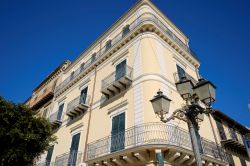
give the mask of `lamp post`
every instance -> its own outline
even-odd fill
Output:
[[[181,96],[186,102],[186,105],[180,109],[175,110],[171,116],[166,119],[166,115],[169,113],[170,103],[172,101],[159,90],[154,98],[150,101],[152,104],[155,114],[159,116],[161,121],[165,123],[175,118],[177,118],[186,122],[187,122],[193,150],[197,166],[202,166],[202,162],[200,152],[200,137],[198,131],[199,126],[198,125],[198,121],[202,121],[204,117],[204,113],[208,113],[211,108],[211,104],[215,101],[215,90],[216,88],[211,82],[204,79],[199,79],[199,81],[196,85],[190,80],[184,77],[176,83],[177,90]]]

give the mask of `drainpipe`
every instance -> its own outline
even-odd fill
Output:
[[[88,124],[86,134],[86,138],[84,146],[84,152],[83,161],[87,160],[86,159],[87,150],[87,146],[89,135],[90,126],[92,111],[93,102],[94,98],[96,81],[97,70],[97,66],[95,66],[94,75],[94,80],[92,92],[90,105],[89,112],[88,121],[87,126]]]

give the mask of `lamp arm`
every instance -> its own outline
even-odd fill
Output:
[[[173,120],[175,118],[185,121],[187,121],[186,114],[185,110],[183,109],[179,109],[175,110],[171,116],[165,119],[164,118],[162,115],[160,118],[160,120],[165,123],[171,121],[169,120]]]

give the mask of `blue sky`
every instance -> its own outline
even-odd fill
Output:
[[[120,1],[114,0],[105,1],[97,0],[76,0],[72,1],[62,0],[40,0],[35,1],[31,0],[22,1],[16,0],[12,0],[6,1],[0,0],[0,95],[15,102],[22,102],[31,95],[33,89],[51,72],[61,63],[67,59],[73,60],[99,36],[130,7],[137,1],[135,0],[124,0]],[[180,0],[152,0],[190,39],[190,46],[198,55],[201,61],[201,66],[200,71],[201,75],[212,81],[217,87],[217,100],[214,106],[229,115],[233,118],[246,125],[250,126],[250,111],[247,107],[247,103],[250,102],[250,14],[249,10],[250,6],[250,0],[211,0],[207,1],[193,0],[186,1]]]

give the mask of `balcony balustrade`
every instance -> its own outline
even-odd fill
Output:
[[[78,151],[79,152],[71,152],[65,153],[56,157],[54,164],[54,166],[77,166],[81,163],[83,155],[83,153]]]
[[[186,73],[180,73],[176,72],[175,74],[174,72],[174,78],[176,83],[179,82],[184,79],[188,80],[192,80],[191,81],[195,86],[198,82],[198,81],[188,74]]]
[[[50,122],[53,128],[58,128],[62,123],[62,119],[63,113],[60,111],[58,111],[54,113],[49,117],[49,122]]]
[[[90,99],[90,95],[85,96],[87,97],[83,96],[79,96],[74,99],[70,102],[68,104],[66,114],[72,119],[84,113],[84,112],[88,110],[89,106]]]
[[[54,166],[54,163],[52,162],[48,162],[44,161],[46,162],[41,162],[34,165],[36,166]]]
[[[36,98],[33,98],[30,103],[30,107],[34,109],[37,109],[44,105],[46,103],[53,98],[54,94],[54,86],[50,86],[46,88],[43,93]]]
[[[226,149],[238,152],[246,152],[246,149],[244,143],[243,136],[239,133],[231,128],[228,128],[225,132],[225,138],[221,140],[221,143]]]
[[[119,69],[112,73],[104,79],[102,80],[102,84],[101,91],[104,95],[108,97],[108,98],[117,94],[121,92],[121,91],[126,89],[132,82],[132,68],[128,66],[126,66],[124,67]]]
[[[88,59],[86,63],[78,68],[74,73],[74,74],[69,76],[60,84],[56,87],[55,92],[56,93],[58,93],[67,87],[71,85],[71,83],[82,75],[86,69],[96,62],[96,60],[104,54],[110,51],[112,47],[116,45],[124,39],[128,37],[133,31],[146,22],[150,22],[154,24],[166,35],[174,42],[182,49],[187,52],[191,55],[198,61],[198,58],[194,52],[184,43],[165,25],[162,21],[153,14],[151,13],[144,13],[132,22],[129,26],[129,32],[125,34],[124,33],[123,31],[122,31],[114,37],[109,45],[109,49],[106,49],[106,46],[105,46],[97,52],[94,59],[92,57]]]
[[[185,154],[186,162],[179,165],[187,163],[193,162],[192,146],[189,133],[183,129],[173,125],[169,125],[157,123],[148,123],[143,125],[135,126],[130,128],[125,131],[115,135],[111,135],[88,144],[87,147],[87,163],[89,164],[101,162],[100,160],[105,161],[110,161],[110,159],[105,159],[105,156],[112,156],[114,159],[116,155],[115,153],[119,153],[118,156],[127,156],[126,152],[130,151],[132,154],[136,154],[144,146],[147,151],[153,147],[160,147],[169,148],[165,151],[169,151],[171,148],[170,154],[173,154],[172,157],[166,157],[166,160],[172,160],[168,162],[176,163],[173,156],[176,155]],[[221,147],[217,146],[214,142],[209,141],[202,138],[201,142],[203,154],[202,155],[203,160],[207,163],[211,162],[216,164],[223,165],[227,165],[227,154],[223,151]]]

